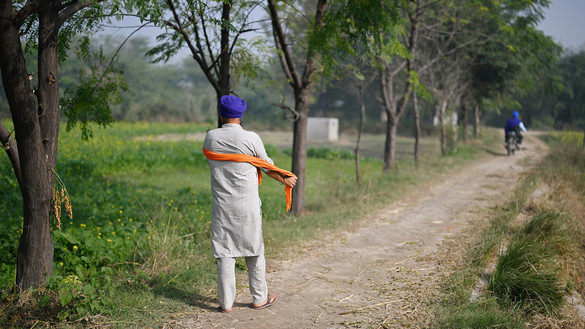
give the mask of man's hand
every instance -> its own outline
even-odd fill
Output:
[[[284,185],[291,187],[291,188],[295,186],[297,181],[297,177],[295,176],[291,176],[293,177],[284,177],[283,182]]]
[[[295,186],[297,181],[297,177],[295,176],[290,177],[286,177],[279,173],[275,171],[269,171],[265,173],[270,177],[276,180],[282,184],[291,187],[291,188]]]

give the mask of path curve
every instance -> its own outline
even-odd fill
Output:
[[[234,310],[227,314],[194,308],[192,312],[175,316],[163,327],[170,328],[236,328],[241,329],[264,328],[348,328],[359,324],[363,327],[378,326],[383,323],[387,327],[415,326],[429,311],[427,301],[447,270],[445,259],[452,257],[441,245],[448,239],[455,242],[481,221],[487,220],[486,209],[502,203],[512,191],[520,175],[542,159],[548,152],[548,146],[528,132],[522,149],[514,156],[506,157],[504,148],[479,161],[461,169],[457,174],[449,175],[444,181],[437,183],[418,197],[393,203],[373,218],[364,219],[355,231],[340,234],[339,238],[302,255],[297,259],[278,262],[267,259],[269,270],[267,275],[269,287],[278,297],[278,301],[268,309],[254,310],[249,307],[250,295],[246,288],[239,290]]]

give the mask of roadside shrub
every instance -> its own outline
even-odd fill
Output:
[[[529,311],[551,316],[558,314],[564,299],[566,283],[562,273],[564,264],[575,255],[576,246],[573,233],[567,223],[571,222],[571,218],[556,211],[545,209],[538,209],[532,218],[512,240],[505,254],[500,257],[495,271],[490,281],[489,287],[493,293],[505,302]]]
[[[464,329],[497,328],[521,329],[525,327],[521,318],[519,318],[512,313],[508,313],[498,307],[497,303],[493,297],[485,300],[481,303],[468,304],[454,308],[448,310],[450,316],[442,319],[433,328],[442,329],[453,329],[451,328]]]
[[[314,147],[307,149],[307,156],[312,158],[327,159],[350,159],[354,158],[354,154],[347,150],[337,150],[325,147],[313,148]]]
[[[491,278],[489,286],[496,296],[507,302],[526,310],[549,315],[557,314],[560,306],[563,300],[563,290],[558,279],[552,271],[546,269],[542,269],[544,249],[537,246],[527,239],[515,242],[510,245],[505,255],[501,256],[497,265],[496,270]]]

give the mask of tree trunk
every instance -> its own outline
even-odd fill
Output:
[[[15,290],[22,291],[32,286],[38,287],[45,284],[47,277],[51,276],[53,271],[53,243],[50,230],[50,210],[57,145],[58,125],[60,117],[58,103],[59,99],[56,81],[57,74],[56,43],[58,28],[54,3],[47,3],[39,13],[39,59],[39,75],[38,106],[31,88],[19,37],[19,27],[13,25],[14,19],[10,19],[12,8],[10,2],[2,2],[0,9],[0,42],[2,46],[0,52],[0,65],[5,91],[9,103],[18,145],[18,163],[21,177],[20,188],[23,199],[23,232],[21,236],[17,253],[16,280]]]
[[[363,95],[363,84],[360,80],[358,83],[358,96],[360,108],[360,119],[357,138],[355,151],[356,173],[356,180],[359,188],[361,185],[360,162],[360,146],[362,134],[366,117],[364,100]]]
[[[316,72],[316,58],[317,54],[313,48],[307,49],[304,71],[301,78],[297,69],[279,17],[274,0],[267,0],[269,12],[271,19],[276,48],[279,50],[279,56],[282,69],[294,92],[295,98],[295,111],[298,118],[294,124],[293,148],[292,161],[292,170],[298,179],[295,187],[292,191],[293,198],[290,212],[294,215],[299,215],[303,213],[305,209],[305,186],[307,149],[307,125],[309,113],[309,99],[313,76]],[[315,28],[320,29],[324,24],[324,15],[328,4],[328,0],[318,0],[315,16]]]
[[[386,133],[386,137],[384,151],[384,166],[383,171],[386,172],[392,168],[394,164],[395,160],[395,144],[397,133],[397,129],[398,123],[393,117],[389,115],[389,118],[387,122]]]
[[[468,112],[466,107],[465,104],[462,104],[461,108],[462,118],[462,123],[463,123],[462,128],[463,132],[462,130],[463,137],[462,135],[463,142],[467,142],[467,129],[468,131],[467,122],[467,112]]]
[[[38,121],[40,129],[40,137],[37,143],[42,150],[35,150],[33,154],[21,154],[21,159],[30,157],[33,165],[39,171],[29,180],[25,179],[25,185],[30,192],[23,193],[24,207],[24,225],[17,256],[17,273],[16,282],[18,289],[25,289],[32,285],[38,286],[45,283],[47,277],[52,275],[54,246],[50,230],[50,224],[51,204],[55,173],[57,154],[60,117],[58,79],[57,42],[59,30],[57,2],[50,2],[39,13],[38,77],[39,84],[37,93],[38,99]],[[27,224],[27,215],[30,219]],[[18,140],[20,148],[22,143]]]
[[[413,105],[415,124],[415,134],[414,155],[415,167],[418,168],[419,164],[419,149],[421,132],[420,121],[420,115],[418,105],[417,93],[416,90],[413,93]]]
[[[386,123],[386,135],[384,147],[384,158],[383,171],[386,172],[393,166],[394,158],[395,133],[396,129],[394,122],[396,122],[395,113],[396,112],[395,108],[393,88],[393,82],[394,72],[389,72],[388,68],[383,68],[380,73],[380,84],[383,102],[383,108],[387,118]],[[394,129],[394,134],[392,133],[392,129]]]
[[[474,138],[479,138],[480,134],[480,110],[479,105],[475,105],[474,110],[474,122],[473,126],[474,134]]]
[[[388,116],[385,147],[384,152],[384,164],[383,171],[385,172],[393,167],[395,158],[395,145],[397,126],[402,115],[406,110],[412,87],[413,80],[410,78],[406,79],[403,90],[398,102],[394,103],[393,86],[393,79],[401,69],[400,64],[397,69],[392,72],[388,72],[388,67],[386,66],[382,69],[380,78],[381,82],[383,103],[386,113]],[[421,13],[421,1],[417,0],[414,14],[409,14],[411,25],[409,39],[409,50],[413,58],[406,59],[406,72],[409,76],[414,70],[418,37],[419,20]]]
[[[229,47],[230,47],[230,38],[229,29],[222,25],[221,34],[221,52],[219,55],[219,68],[218,83],[219,89],[217,92],[217,105],[218,127],[221,127],[219,107],[221,97],[230,93],[231,86],[230,85],[230,61],[231,55]],[[222,6],[222,20],[226,22],[230,22],[230,12],[233,4],[233,0],[224,1]]]
[[[457,120],[455,120],[455,112],[452,112],[450,116],[451,117],[450,122],[452,133],[452,143],[451,147],[454,147],[458,140],[458,132],[457,127],[458,129]]]
[[[295,98],[295,109],[298,114],[298,119],[294,124],[293,148],[292,161],[292,172],[296,175],[298,179],[295,187],[292,191],[292,203],[290,212],[294,215],[299,215],[303,213],[305,208],[305,193],[307,146],[307,127],[309,112],[309,96],[310,90],[307,88],[300,91]]]
[[[444,100],[441,104],[439,111],[440,131],[441,131],[440,136],[440,140],[442,156],[447,154],[447,139],[445,121],[445,115],[447,104],[446,100],[445,102]]]

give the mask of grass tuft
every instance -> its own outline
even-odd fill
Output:
[[[500,257],[495,271],[490,280],[489,289],[504,302],[510,303],[512,307],[518,307],[527,311],[556,316],[563,301],[564,291],[554,270],[545,265],[552,257],[551,252],[531,239],[525,238],[512,242],[505,255]]]

